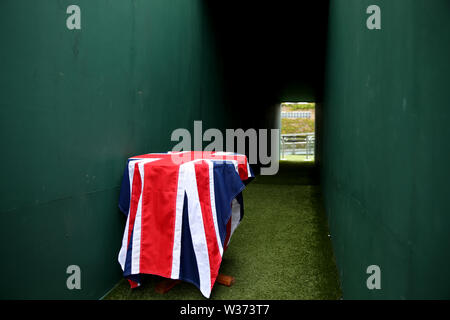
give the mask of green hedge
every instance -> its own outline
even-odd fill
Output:
[[[286,104],[282,103],[281,105],[282,107],[286,107],[292,110],[292,111],[299,110],[311,109],[315,109],[315,103],[309,103],[303,104],[305,103],[291,104]]]

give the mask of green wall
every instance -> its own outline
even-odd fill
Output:
[[[334,248],[345,298],[373,298],[400,299],[423,298],[450,298],[450,259],[449,242],[450,210],[449,193],[450,125],[450,63],[450,4],[448,0],[419,1],[397,0],[333,0],[330,5],[325,102],[323,108],[323,154],[322,181]],[[371,30],[366,29],[366,8],[373,3],[381,7],[382,30]],[[366,267],[373,264],[381,267],[381,290],[368,290],[366,286]]]
[[[167,151],[171,147],[170,134],[177,127],[191,128],[194,120],[202,119],[205,127],[224,127],[228,114],[223,102],[215,45],[201,0],[128,0],[26,1],[11,0],[0,3],[0,131],[1,169],[0,212],[1,261],[0,268],[0,298],[95,298],[100,298],[122,277],[117,259],[125,219],[117,209],[119,188],[124,167],[129,156],[143,153]],[[66,7],[75,3],[81,7],[81,30],[67,30],[66,25]],[[81,266],[81,290],[67,290],[66,285],[66,267],[73,264]]]

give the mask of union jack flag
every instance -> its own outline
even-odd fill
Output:
[[[220,268],[223,254],[227,247],[231,237],[243,217],[243,205],[242,190],[253,175],[245,155],[222,152],[170,152],[172,153],[149,154],[129,158],[122,182],[119,204],[119,208],[127,217],[122,243],[118,258],[124,274],[133,289],[141,284],[140,275],[151,274],[173,279],[177,279],[189,282],[197,286],[205,297],[209,298]]]

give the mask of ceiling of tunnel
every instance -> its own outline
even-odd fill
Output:
[[[259,108],[283,101],[321,101],[323,85],[328,11],[328,0],[322,1],[280,1],[264,2],[248,1],[236,3],[220,1],[211,1],[207,2],[208,13],[214,34],[214,39],[221,59],[228,98],[234,101],[239,100],[249,108]]]

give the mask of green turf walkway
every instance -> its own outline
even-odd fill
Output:
[[[229,248],[225,253],[221,267],[221,273],[232,275],[236,278],[236,282],[231,288],[215,284],[210,299],[340,299],[341,292],[326,221],[321,204],[319,187],[315,182],[315,175],[311,165],[305,164],[283,162],[277,176],[260,176],[247,186],[244,192],[245,216],[232,238]],[[188,283],[181,283],[163,296],[154,292],[155,284],[162,279],[155,276],[147,276],[141,287],[131,290],[126,281],[122,281],[105,299],[205,299],[196,287]]]

